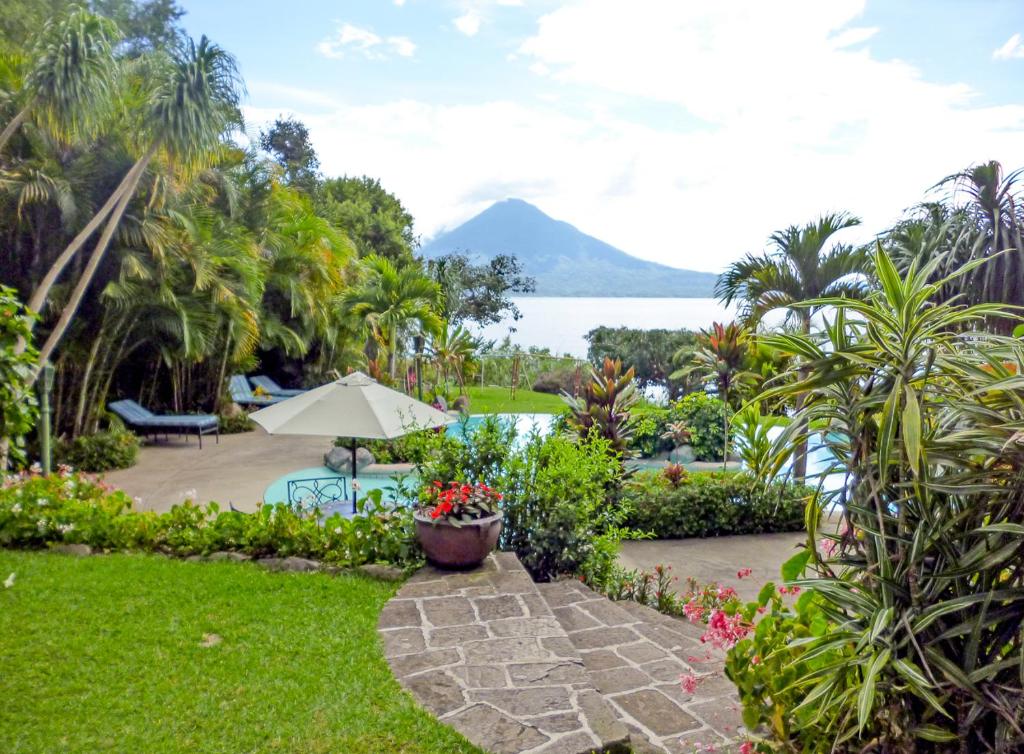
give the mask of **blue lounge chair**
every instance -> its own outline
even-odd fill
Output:
[[[109,409],[119,417],[131,428],[139,434],[157,436],[161,434],[168,435],[172,432],[181,435],[196,434],[199,440],[199,447],[202,448],[202,437],[206,434],[214,433],[219,444],[219,420],[217,416],[208,414],[198,415],[157,415],[130,399],[124,399],[109,404]]]
[[[246,377],[242,375],[235,375],[230,378],[229,385],[230,394],[233,401],[241,406],[268,406],[285,400],[285,396],[261,395],[256,395],[253,391]]]
[[[291,389],[283,388],[270,377],[263,375],[248,378],[252,384],[273,396],[291,397],[303,394],[307,390],[299,389]]]

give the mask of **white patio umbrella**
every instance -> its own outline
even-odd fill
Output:
[[[393,439],[415,431],[444,426],[453,422],[453,417],[411,397],[382,385],[361,372],[354,372],[344,377],[254,412],[249,416],[270,434],[308,435],[352,438],[352,478],[356,477],[356,452],[358,439]]]

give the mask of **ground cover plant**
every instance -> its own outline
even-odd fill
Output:
[[[767,335],[774,344],[803,360],[792,380],[770,392],[806,396],[800,412],[774,443],[776,469],[816,421],[827,423],[826,444],[848,473],[848,488],[816,498],[807,508],[807,532],[817,532],[821,513],[833,502],[844,504],[841,528],[818,543],[811,534],[806,550],[783,571],[792,584],[812,591],[792,612],[771,605],[771,620],[762,620],[752,640],[736,644],[729,672],[743,693],[748,725],[762,724],[772,733],[761,749],[814,752],[1018,752],[1024,744],[1024,568],[1024,445],[1024,343],[979,331],[986,318],[1009,313],[1001,305],[958,306],[955,302],[933,303],[949,280],[933,280],[936,263],[910,267],[903,277],[880,249],[874,259],[880,287],[863,301],[829,297],[806,304],[836,308],[823,335]],[[757,660],[770,660],[785,688],[762,684]],[[807,565],[808,579],[797,579]],[[972,272],[967,264],[955,274]]]
[[[199,751],[228,754],[250,752],[375,754],[385,752],[476,754],[480,751],[421,709],[399,688],[380,652],[376,631],[378,613],[397,586],[365,577],[271,573],[250,564],[188,562],[149,555],[113,555],[76,558],[53,553],[0,550],[0,575],[14,574],[11,587],[0,590],[0,667],[6,699],[0,707],[0,750],[13,754],[53,751],[82,754],[100,751],[170,754]]]

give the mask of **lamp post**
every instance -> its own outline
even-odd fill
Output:
[[[423,398],[421,374],[421,359],[424,346],[424,335],[418,334],[414,337],[415,359],[415,363],[417,390],[418,400],[422,402]]]
[[[40,411],[40,444],[42,473],[47,476],[52,470],[51,425],[51,417],[50,396],[52,391],[54,379],[54,367],[48,362],[42,367],[41,378]]]

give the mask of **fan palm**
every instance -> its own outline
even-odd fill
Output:
[[[109,198],[116,202],[97,243],[60,317],[40,351],[38,362],[40,366],[48,359],[63,336],[151,161],[162,151],[168,158],[184,165],[198,165],[212,151],[227,128],[237,120],[241,84],[233,57],[203,36],[197,46],[191,39],[180,45],[168,59],[158,61],[156,85],[151,92],[141,125],[149,144]],[[37,311],[46,300],[49,289],[75,252],[74,240],[53,265],[30,301],[30,306]]]
[[[443,389],[447,394],[449,374],[454,373],[461,391],[465,391],[465,366],[473,357],[480,345],[479,339],[475,338],[461,325],[453,325],[448,321],[444,321],[432,341],[430,351],[432,357],[438,371],[442,375]]]
[[[116,66],[113,57],[113,48],[120,35],[114,22],[75,6],[65,17],[49,21],[39,35],[30,57],[33,62],[24,79],[21,94],[21,106],[0,134],[0,153],[22,125],[31,118],[65,140],[93,132],[110,102],[110,86]]]
[[[767,313],[782,309],[787,311],[787,318],[795,320],[802,332],[809,334],[813,317],[819,308],[799,306],[800,302],[827,297],[861,298],[867,290],[866,275],[870,268],[870,258],[864,250],[843,244],[836,244],[826,250],[833,236],[838,232],[860,224],[860,219],[845,213],[827,214],[801,227],[793,225],[770,236],[772,250],[759,255],[749,254],[743,259],[734,263],[720,276],[715,289],[717,298],[727,305],[739,302],[741,320],[748,326],[755,327]],[[807,445],[805,441],[797,448],[793,468],[797,479],[805,478]],[[803,402],[797,397],[797,411]]]
[[[439,286],[422,272],[418,266],[409,264],[399,266],[385,257],[370,255],[362,261],[364,277],[360,284],[341,297],[342,306],[353,315],[362,319],[368,331],[387,357],[389,375],[394,378],[397,366],[396,358],[402,335],[412,327],[428,333],[438,333],[443,325],[437,311],[440,295]]]

